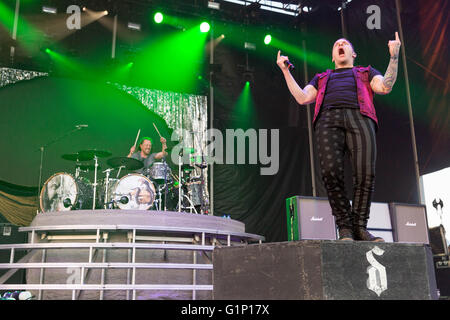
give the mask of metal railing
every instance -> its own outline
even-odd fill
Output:
[[[31,233],[30,243],[24,244],[12,244],[0,245],[0,250],[10,250],[10,263],[0,263],[0,269],[10,270],[0,278],[0,290],[38,290],[37,298],[41,299],[44,290],[72,290],[72,299],[78,299],[82,291],[88,291],[95,290],[100,292],[100,299],[104,299],[104,290],[126,290],[126,299],[129,299],[129,292],[132,292],[132,299],[136,300],[136,290],[171,290],[192,291],[192,299],[196,300],[196,291],[213,291],[213,284],[197,284],[197,270],[213,270],[211,259],[206,253],[211,253],[216,246],[223,246],[222,241],[226,241],[226,246],[238,244],[247,244],[251,242],[262,242],[264,237],[247,233],[231,232],[209,229],[174,227],[122,225],[67,225],[59,226],[21,227],[19,231]],[[136,269],[158,269],[171,270],[175,269],[192,270],[192,284],[136,284]],[[191,251],[193,263],[166,263],[136,262],[136,249],[143,250],[177,250]],[[44,270],[75,268],[80,270],[80,275],[79,283],[63,284],[44,284]],[[56,249],[70,250],[77,249],[88,249],[87,262],[46,262],[48,250]],[[40,269],[39,284],[3,284],[19,269]],[[105,272],[109,269],[127,269],[127,284],[105,284]],[[128,253],[128,262],[106,262],[106,252],[116,249],[126,249]],[[90,270],[101,269],[101,284],[89,284],[85,283]],[[127,232],[127,242],[106,242],[110,232]],[[95,240],[95,242],[41,242],[35,243],[39,236],[43,239],[54,241],[60,239],[70,239]],[[197,252],[202,253],[210,263],[197,263]],[[94,256],[99,250],[103,250],[103,262],[96,262]],[[27,262],[41,251],[42,253],[41,262]],[[14,263],[18,251],[27,251],[27,255]],[[159,241],[163,243],[135,242],[137,241]],[[189,244],[171,243],[165,242],[190,242]],[[91,237],[81,233],[94,233]],[[210,244],[205,244],[208,238]]]

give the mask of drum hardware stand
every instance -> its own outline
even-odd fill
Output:
[[[157,188],[156,187],[156,192],[155,201],[154,199],[156,210],[162,211],[162,189],[167,187],[159,184],[155,183]],[[167,209],[163,210],[166,211],[166,210]]]
[[[203,171],[206,167],[206,165],[204,163],[204,157],[202,153],[202,163],[199,165],[196,164],[197,167],[200,168],[200,186],[201,184],[200,191],[200,198],[201,208],[201,212],[203,215],[206,211],[206,208],[204,198],[204,175]]]
[[[106,180],[105,189],[104,202],[105,200],[104,207],[105,209],[109,209],[107,207],[108,204],[114,204],[114,201],[108,202],[107,201],[108,197],[109,183],[109,178],[111,171],[115,170],[110,168],[102,172],[106,174]]]
[[[120,173],[123,167],[124,168],[127,166],[120,166],[116,177],[118,179],[120,175]]]
[[[201,213],[204,214],[207,210],[205,203],[204,194],[205,183],[204,178],[204,169],[207,168],[207,164],[205,164],[205,160],[203,148],[201,141],[200,140],[199,142],[197,138],[197,142],[199,144],[201,153],[201,157],[202,161],[200,165],[194,164],[201,170],[200,173],[200,178],[201,184],[200,191]],[[195,139],[195,135],[194,133],[194,137]],[[201,133],[201,130],[200,132],[197,133]]]
[[[181,166],[182,168],[183,147],[181,147],[181,149],[179,152],[178,159],[179,157],[179,165],[178,163],[179,169],[179,183],[178,208],[178,212],[181,212],[181,201],[183,189],[182,188],[182,171]],[[182,137],[181,135],[180,139],[180,143],[181,143]]]
[[[38,192],[37,197],[40,198],[40,197],[42,178],[43,159],[45,148],[46,148],[60,140],[65,137],[68,136],[76,131],[81,130],[86,125],[76,125],[75,128],[58,137],[44,145],[34,151],[40,150],[41,155],[40,156],[40,164],[39,175]]]
[[[192,204],[192,200],[186,195],[183,195],[183,197],[187,199],[190,205],[189,207],[185,207],[185,209],[189,209],[189,211],[191,214],[193,209],[195,213],[198,214],[198,213],[193,203]]]
[[[95,168],[94,172],[94,176],[93,193],[93,208],[91,209],[95,210],[96,200],[97,181],[98,161],[98,158],[95,154],[94,156]]]
[[[167,211],[167,194],[168,190],[167,177],[167,168],[168,166],[165,160],[165,156],[164,158],[163,156],[162,161],[164,168],[164,196],[165,194],[164,201],[164,211]]]
[[[77,179],[79,177],[80,173],[80,169],[77,165],[75,172],[75,178]]]

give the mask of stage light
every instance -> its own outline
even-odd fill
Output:
[[[102,12],[105,14],[103,15],[108,15],[109,12],[106,10]]]
[[[136,23],[129,22],[128,24],[128,28],[133,30],[137,30],[140,31],[141,29],[141,25]]]
[[[83,7],[82,10],[84,13],[86,11],[86,7]]]
[[[270,43],[272,40],[272,38],[270,34],[269,34],[265,36],[264,41],[265,45],[271,44]]]
[[[163,21],[163,17],[164,18],[162,13],[161,12],[157,12],[154,16],[154,21],[159,24],[160,23]]]
[[[43,6],[42,9],[43,12],[48,13],[55,14],[57,13],[57,9],[52,7]]]
[[[244,48],[248,50],[254,50],[252,51],[256,50],[256,45],[254,43],[246,42],[244,44]]]
[[[202,22],[200,25],[200,31],[204,33],[208,32],[210,30],[210,26],[208,22]]]
[[[50,53],[52,51],[48,48],[46,48],[45,51],[46,53]]]
[[[208,8],[214,9],[216,10],[220,10],[220,3],[212,1],[208,1]]]

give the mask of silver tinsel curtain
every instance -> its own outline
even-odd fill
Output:
[[[30,80],[37,77],[47,76],[49,74],[47,73],[32,71],[23,70],[8,68],[0,68],[0,87],[1,87],[21,81],[26,80]]]
[[[109,84],[127,93],[134,97],[151,110],[162,117],[170,128],[177,132],[181,129],[184,133],[182,142],[183,148],[192,148],[195,152],[188,157],[191,164],[201,162],[203,153],[206,153],[206,146],[207,138],[206,134],[207,126],[207,97],[189,94],[176,93],[137,87],[129,87],[122,84]],[[0,68],[0,87],[13,84],[20,81],[29,80],[38,77],[48,76],[48,73],[8,68]],[[203,197],[206,204],[209,205],[208,180],[207,168],[204,172],[205,187]],[[196,166],[194,176],[200,176],[201,170]],[[186,157],[182,160],[186,163]]]

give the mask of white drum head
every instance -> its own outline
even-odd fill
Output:
[[[121,178],[115,187],[112,196],[114,198],[117,205],[120,209],[133,210],[147,210],[152,206],[155,199],[155,188],[151,180],[143,175],[135,173],[136,174],[129,174]],[[126,199],[129,201],[122,201]]]
[[[65,211],[71,210],[71,206],[65,207],[64,204],[64,200],[69,199],[71,204],[75,204],[78,192],[77,184],[71,174],[66,173],[62,172],[63,173],[57,173],[52,176],[45,182],[40,194],[40,204],[42,212]]]

